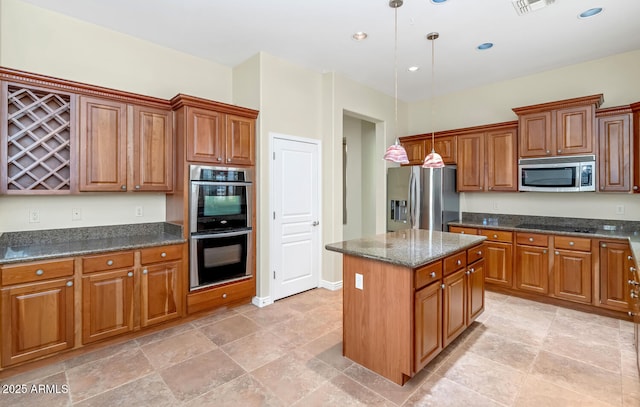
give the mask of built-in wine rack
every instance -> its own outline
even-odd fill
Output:
[[[69,192],[71,188],[71,142],[73,134],[72,97],[67,94],[56,93],[45,90],[8,84],[7,89],[7,104],[6,108],[7,120],[7,158],[6,162],[7,182],[4,188],[7,193],[33,192],[40,191],[49,193],[56,192]]]

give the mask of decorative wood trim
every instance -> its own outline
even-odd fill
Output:
[[[640,102],[638,102],[631,104],[630,107],[633,112],[640,111]]]
[[[593,104],[597,110],[604,101],[603,94],[597,94],[588,96],[557,101],[533,105],[521,107],[512,108],[513,112],[520,116],[520,115],[545,111],[561,109],[566,108]]]
[[[171,109],[176,110],[184,106],[187,106],[216,111],[228,114],[232,114],[253,119],[257,118],[259,111],[234,105],[227,104],[183,94],[178,94],[170,100]]]
[[[597,109],[595,113],[596,117],[613,116],[624,114],[631,114],[632,110],[631,105],[623,105],[619,106]],[[640,108],[640,105],[637,107]]]
[[[166,109],[170,109],[170,104],[167,100],[109,88],[86,84],[78,82],[56,78],[49,76],[31,73],[4,67],[0,67],[0,80],[9,81],[32,86],[37,86],[71,93],[111,99],[134,104],[149,106]]]
[[[462,135],[479,133],[483,133],[487,131],[499,130],[512,127],[517,127],[519,122],[515,120],[513,121],[503,122],[476,126],[451,130],[439,131],[434,133],[434,138],[442,137]],[[401,143],[410,141],[431,138],[431,133],[424,133],[415,135],[400,137],[399,139]]]

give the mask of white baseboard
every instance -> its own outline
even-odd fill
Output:
[[[325,280],[321,280],[319,286],[319,287],[334,291],[342,289],[343,285],[343,281],[332,282]]]
[[[273,300],[270,296],[264,297],[260,297],[254,296],[252,299],[252,304],[258,307],[262,308],[271,304],[273,304]]]

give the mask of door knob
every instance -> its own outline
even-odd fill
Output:
[[[312,224],[312,226],[318,226],[319,225],[319,221],[314,221]]]

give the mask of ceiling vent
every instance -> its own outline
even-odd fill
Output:
[[[551,4],[555,3],[555,0],[512,0],[512,3],[518,15],[524,15],[529,13],[540,9]]]

